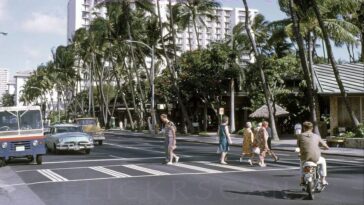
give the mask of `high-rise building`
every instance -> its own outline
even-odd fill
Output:
[[[9,76],[9,73],[7,69],[0,68],[0,101],[1,103],[2,96],[6,93],[8,80]]]
[[[67,21],[67,39],[69,43],[72,39],[74,34],[77,29],[82,28],[86,28],[90,25],[90,21],[95,17],[98,15],[104,15],[105,13],[105,8],[98,8],[96,7],[98,4],[103,2],[105,0],[69,0],[68,4]]]
[[[204,24],[200,22],[197,22],[197,27],[200,45],[203,49],[210,43],[216,41],[223,40],[229,37],[232,33],[234,26],[241,22],[245,22],[245,8],[234,8],[223,7],[217,8],[213,12],[217,18],[211,19],[204,17]],[[106,13],[105,8],[95,7],[99,4],[108,0],[69,0],[68,5],[68,39],[71,39],[77,29],[84,27],[86,28],[89,26],[90,22],[95,16],[95,14],[102,16]],[[177,45],[181,51],[193,50],[198,48],[197,37],[194,27],[191,22],[190,27],[178,32],[175,40]],[[160,8],[162,19],[162,21],[167,21],[169,0],[160,0]],[[259,11],[250,8],[250,17],[252,20]],[[171,3],[175,4],[176,0]]]

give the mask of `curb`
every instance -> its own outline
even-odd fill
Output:
[[[164,139],[164,137],[159,135],[157,135],[154,137],[149,134],[141,133],[136,133],[132,132],[126,133],[119,133],[111,131],[107,132],[103,132],[107,134],[112,134],[122,136],[133,136],[133,135],[144,138],[153,139]],[[218,143],[216,142],[208,142],[196,140],[182,139],[177,139],[177,141],[187,142],[194,143],[205,144],[214,145],[218,145]],[[323,155],[332,155],[336,156],[353,157],[357,157],[364,158],[364,155],[347,154],[343,153],[326,153],[322,152]],[[273,150],[281,151],[294,152],[294,148],[283,148],[275,147]],[[242,145],[234,143],[230,146],[239,147]]]

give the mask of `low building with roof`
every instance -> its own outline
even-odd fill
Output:
[[[344,102],[331,65],[327,64],[317,64],[319,65],[314,65],[313,76],[316,88],[320,97],[320,111],[319,113],[328,115],[330,120],[330,135],[336,134],[335,130],[339,128],[345,128],[352,127],[352,123],[349,114],[346,109]],[[348,100],[352,109],[359,121],[359,122],[364,123],[364,64],[360,63],[348,64],[338,65],[339,74],[347,94]]]

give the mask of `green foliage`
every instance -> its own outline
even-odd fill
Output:
[[[12,95],[8,93],[5,93],[2,97],[1,103],[2,101],[2,106],[14,106],[15,104],[15,95]]]
[[[355,137],[362,138],[364,138],[364,124],[360,124],[355,130],[354,133],[355,131]]]

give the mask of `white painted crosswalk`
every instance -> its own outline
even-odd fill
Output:
[[[39,173],[46,177],[47,178],[54,182],[64,182],[69,180],[56,173],[48,169],[40,169],[42,170],[37,170],[38,172]]]
[[[105,174],[107,174],[117,178],[122,178],[129,177],[131,176],[120,172],[118,172],[104,167],[98,166],[96,167],[90,167],[90,169],[101,172]]]
[[[280,160],[279,163],[268,163],[268,167],[263,168],[256,165],[254,166],[250,166],[246,164],[232,161],[227,165],[223,165],[216,162],[206,161],[191,161],[176,163],[170,165],[166,165],[158,163],[119,163],[111,164],[105,163],[104,165],[96,166],[64,167],[58,167],[42,169],[19,170],[17,173],[25,178],[30,177],[35,179],[39,179],[39,181],[31,179],[26,185],[58,182],[58,183],[99,180],[106,180],[116,178],[120,179],[127,178],[135,178],[161,176],[197,175],[233,173],[256,172],[276,171],[283,170],[281,171],[298,170],[299,168],[297,161],[285,160]],[[333,168],[343,167],[340,165],[329,165]],[[82,172],[82,175],[74,175],[74,173],[79,173]],[[358,166],[356,162],[351,166]]]
[[[125,167],[139,171],[147,173],[154,175],[169,175],[169,173],[164,172],[155,170],[148,168],[143,167],[136,165],[122,165]]]
[[[178,163],[174,164],[173,165],[175,166],[184,168],[193,170],[207,173],[221,173],[222,171],[206,168],[192,165],[188,164]]]

